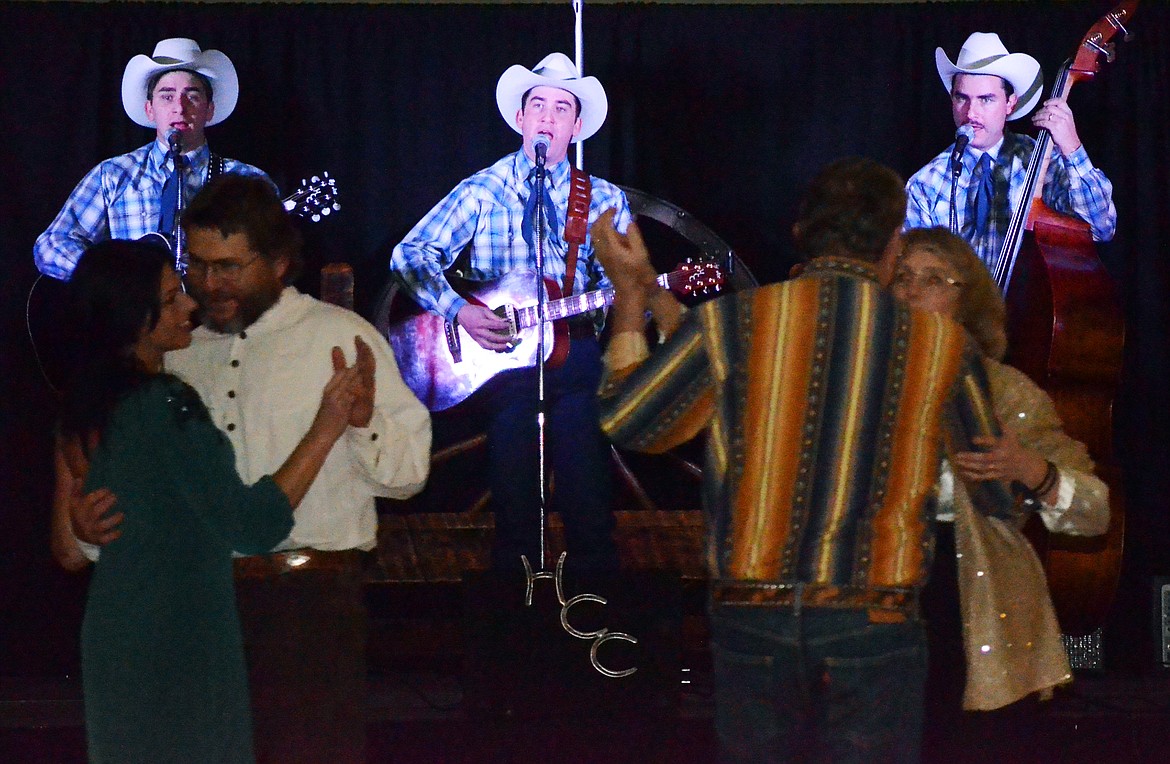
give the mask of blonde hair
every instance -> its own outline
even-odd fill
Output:
[[[939,258],[955,270],[961,286],[955,318],[975,339],[986,356],[1001,361],[1007,351],[1006,324],[1006,308],[998,287],[986,267],[966,241],[942,227],[908,230],[901,239],[901,258],[913,251],[922,251]]]

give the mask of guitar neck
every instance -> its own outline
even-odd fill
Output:
[[[611,287],[549,301],[545,305],[546,320],[553,321],[567,318],[608,306],[613,302],[615,290]],[[520,329],[537,325],[537,306],[533,305],[522,308],[517,311],[517,318]],[[670,274],[661,274],[656,279],[663,288],[669,288],[670,284],[669,280]]]

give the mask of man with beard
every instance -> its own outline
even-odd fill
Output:
[[[206,186],[185,211],[182,220],[189,253],[187,283],[200,308],[203,325],[194,332],[192,347],[166,355],[166,367],[197,388],[217,425],[233,443],[239,474],[248,484],[277,467],[307,429],[318,405],[319,391],[335,367],[355,362],[366,380],[347,432],[339,439],[294,516],[293,532],[269,554],[237,558],[234,571],[253,701],[257,759],[262,762],[364,762],[365,610],[362,597],[362,559],[376,544],[375,495],[404,499],[421,489],[429,472],[430,415],[403,383],[385,340],[357,314],[316,300],[289,286],[300,266],[300,236],[271,186],[263,179],[224,175]],[[334,350],[334,346],[354,349],[355,361]]]

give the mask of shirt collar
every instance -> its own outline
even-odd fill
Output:
[[[994,163],[998,163],[999,155],[1004,143],[1004,138],[1002,135],[1001,139],[994,145],[985,150],[973,147],[969,147],[973,155],[976,165],[984,153],[990,154],[991,158]]]
[[[850,258],[831,256],[822,256],[809,261],[800,275],[844,275],[880,283],[877,271],[874,265],[860,260]]]
[[[271,306],[255,321],[245,329],[246,332],[259,334],[265,332],[274,327],[279,328],[289,321],[298,304],[299,291],[295,287],[285,286],[282,291],[277,301]]]
[[[204,165],[209,160],[209,145],[205,141],[200,147],[188,152],[183,152],[189,167],[198,167]],[[169,146],[161,140],[156,139],[151,148],[151,155],[159,167],[168,167],[169,153]]]
[[[554,165],[546,166],[547,181],[551,187],[561,187],[568,177],[570,172],[570,165],[567,157]],[[521,149],[516,154],[516,173],[522,185],[526,180],[534,167],[535,163],[527,157],[526,153]]]

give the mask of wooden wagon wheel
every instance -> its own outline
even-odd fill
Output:
[[[447,410],[432,413],[434,440],[430,481],[423,492],[407,501],[380,501],[383,526],[394,532],[394,538],[380,541],[383,574],[393,579],[449,580],[461,571],[483,567],[487,561],[490,494],[485,477],[488,469],[482,413],[475,396]],[[611,446],[615,509],[654,512],[694,511],[700,509],[701,443],[698,439],[662,455],[635,454]],[[632,211],[639,222],[658,272],[668,272],[687,259],[719,262],[724,272],[724,291],[755,286],[755,277],[718,235],[683,209],[636,189],[624,188]],[[371,322],[383,333],[417,308],[392,280],[375,301]],[[420,550],[416,541],[419,534],[428,534],[427,550]],[[691,305],[706,299],[709,295],[689,299]]]

